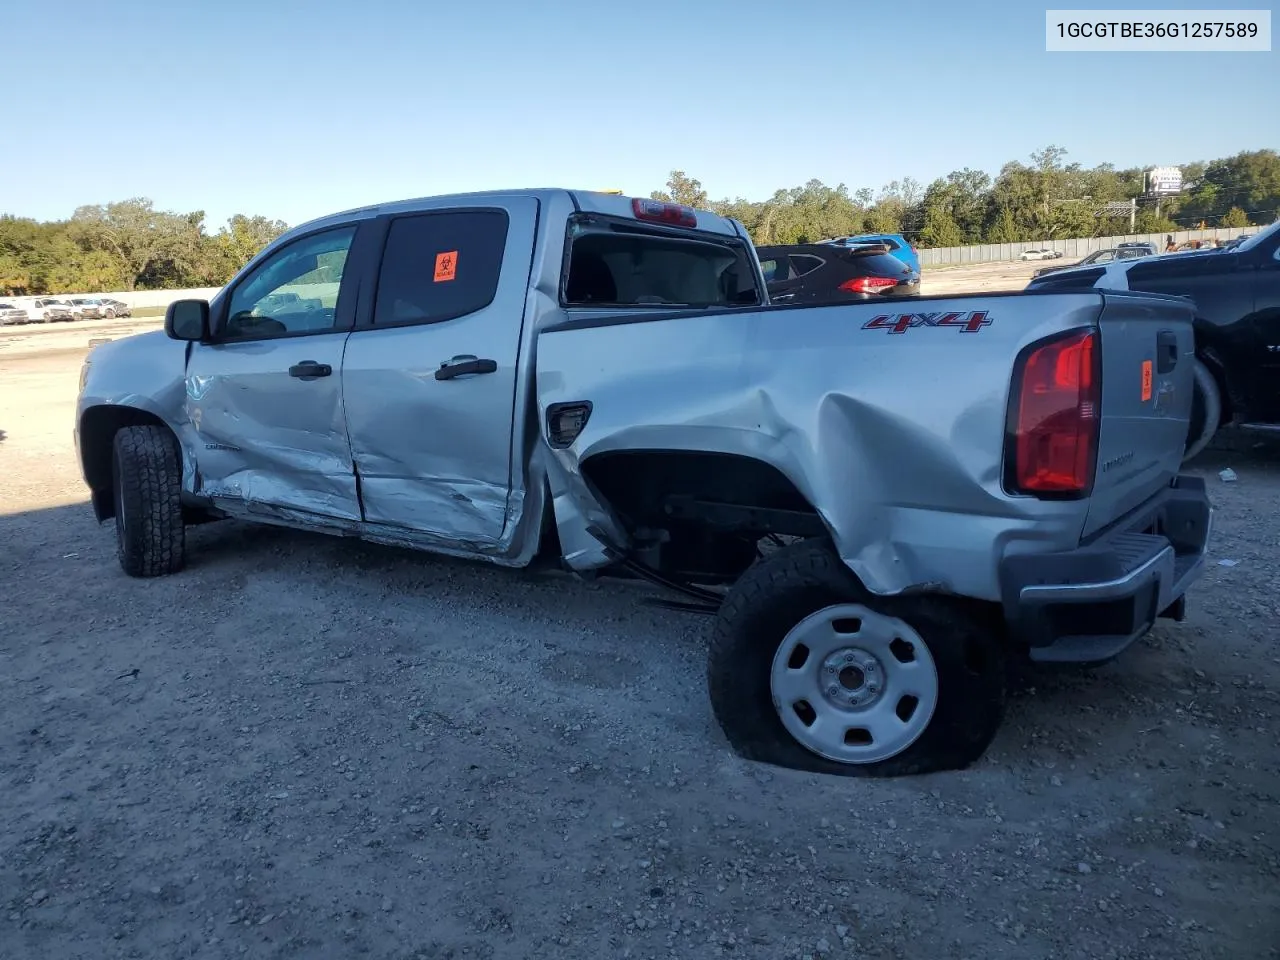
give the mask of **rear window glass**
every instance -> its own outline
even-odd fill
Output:
[[[657,233],[622,225],[604,226],[595,221],[572,239],[564,296],[566,305],[637,306],[662,305],[687,306],[758,305],[760,298],[753,265],[754,255],[745,245],[692,234]]]
[[[508,231],[508,215],[502,210],[466,210],[405,216],[391,221],[382,262],[374,312],[374,326],[441,322],[479,311],[490,304],[496,295]]]
[[[1085,289],[1090,288],[1101,278],[1105,275],[1105,268],[1095,268],[1066,273],[1056,273],[1034,279],[1027,288],[1044,289],[1048,288],[1059,289]]]
[[[794,276],[799,277],[811,273],[824,265],[824,261],[819,257],[811,255],[791,255],[790,259],[794,272]]]

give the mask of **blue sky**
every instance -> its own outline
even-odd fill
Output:
[[[296,222],[367,202],[471,189],[560,185],[648,194],[676,167],[700,179],[713,197],[761,198],[814,177],[855,189],[909,176],[924,182],[966,166],[995,173],[1004,162],[1057,142],[1079,163],[1167,164],[1279,145],[1280,53],[1050,54],[1045,52],[1044,6],[1144,8],[1151,4],[987,2],[683,0],[584,2],[580,0],[415,0],[204,0],[200,3],[67,0],[9,0],[6,11],[4,126],[9,146],[0,156],[0,211],[47,219],[68,217],[78,205],[148,195],[161,209],[205,210],[213,228],[238,211]],[[1261,3],[1166,3],[1154,8],[1233,9]]]

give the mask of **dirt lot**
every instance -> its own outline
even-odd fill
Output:
[[[316,536],[222,522],[190,530],[190,569],[162,581],[130,581],[116,567],[111,529],[94,525],[71,449],[72,409],[84,331],[0,350],[0,583],[4,585],[0,648],[0,957],[25,960],[122,957],[427,958],[1065,958],[1255,958],[1280,956],[1280,659],[1276,563],[1280,536],[1280,454],[1272,447],[1204,458],[1218,511],[1212,564],[1184,625],[1164,623],[1122,659],[1099,670],[1034,673],[987,758],[968,772],[881,783],[824,778],[750,765],[731,755],[712,719],[702,683],[706,621],[640,605],[638,589],[516,574]]]

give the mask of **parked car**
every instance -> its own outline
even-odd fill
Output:
[[[860,246],[815,244],[763,246],[756,249],[766,281],[770,301],[776,303],[811,303],[861,300],[919,295],[921,275],[892,254],[886,244],[869,243]]]
[[[1122,252],[1124,257],[1156,255],[1159,251],[1155,243],[1147,241],[1130,241],[1119,243],[1116,249]]]
[[[268,245],[212,299],[171,303],[162,330],[107,342],[90,352],[81,375],[74,439],[97,519],[113,519],[120,566],[132,577],[168,575],[184,566],[186,523],[230,517],[351,536],[512,567],[548,562],[588,576],[611,572],[645,579],[683,597],[684,608],[717,618],[706,664],[712,708],[733,747],[752,759],[841,774],[907,774],[965,766],[982,754],[1001,723],[1008,658],[1097,663],[1117,655],[1162,617],[1182,618],[1186,589],[1202,572],[1211,511],[1204,479],[1177,475],[1191,410],[1192,311],[1183,299],[1128,293],[923,297],[899,311],[881,301],[811,306],[770,305],[753,245],[742,223],[675,204],[581,191],[521,190],[412,200],[340,213],[295,228]],[[316,307],[271,316],[258,307],[287,285]],[[1149,400],[1135,386],[1146,359],[1159,355]]]
[[[820,241],[823,245],[832,245],[848,247],[859,247],[868,244],[885,244],[890,254],[909,266],[916,275],[921,273],[921,265],[917,249],[900,234],[862,234]]]
[[[70,321],[74,319],[74,311],[71,305],[57,298],[39,297],[33,301],[31,310],[29,312],[34,322]]]
[[[1108,263],[1118,259],[1129,259],[1156,254],[1152,244],[1140,244],[1128,245],[1122,244],[1115,248],[1109,248],[1095,251],[1073,264],[1067,265],[1054,265],[1037,269],[1033,274],[1033,278],[1072,267]]]
[[[0,325],[24,325],[30,322],[30,318],[27,311],[10,302],[0,301]]]
[[[103,313],[104,317],[111,319],[119,317],[132,317],[132,311],[128,304],[118,300],[110,298],[99,298],[103,308]]]
[[[1063,255],[1061,251],[1048,248],[1038,248],[1024,251],[1018,258],[1022,261],[1031,261],[1061,258]]]
[[[1188,460],[1206,447],[1221,426],[1229,424],[1273,432],[1280,429],[1280,221],[1235,246],[1207,251],[1182,252],[1114,263],[1103,267],[1071,269],[1031,283],[1027,289],[1071,289],[1132,290],[1184,296],[1194,301],[1196,316],[1196,394],[1186,452]]]
[[[100,301],[95,298],[72,298],[70,302],[75,310],[77,319],[98,319],[105,316],[105,311]]]

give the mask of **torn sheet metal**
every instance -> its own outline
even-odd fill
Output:
[[[860,328],[879,304],[810,308],[802,311],[722,312],[649,322],[608,323],[546,332],[538,340],[539,417],[551,403],[590,400],[594,412],[574,446],[550,452],[558,520],[562,503],[581,514],[608,515],[583,482],[579,463],[612,450],[660,449],[715,452],[753,457],[778,468],[816,506],[846,563],[874,593],[892,594],[926,583],[972,597],[999,600],[998,563],[1007,552],[1077,545],[1084,520],[1084,504],[1008,497],[1001,489],[1002,449],[1013,359],[1022,346],[1051,333],[1097,321],[1102,303],[1096,294],[997,300],[990,309],[991,322],[971,334],[943,328],[900,337]],[[973,301],[932,300],[930,311],[965,311]]]

